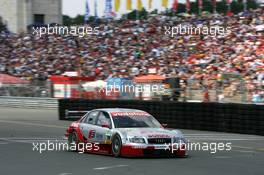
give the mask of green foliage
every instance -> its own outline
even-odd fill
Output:
[[[68,26],[70,26],[72,23],[73,19],[70,17],[66,15],[63,15],[63,25]]]
[[[2,32],[4,30],[5,26],[2,21],[2,18],[0,16],[0,32]]]
[[[77,16],[73,18],[69,17],[71,16],[63,15],[63,25],[67,26],[76,25],[83,25],[85,23],[84,16],[85,15],[77,15]],[[99,19],[95,19],[95,17],[94,16],[90,16],[88,20],[88,23],[92,23],[96,21],[97,21],[97,22],[101,20]]]

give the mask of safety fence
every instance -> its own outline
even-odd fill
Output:
[[[236,104],[214,103],[177,102],[169,101],[150,101],[128,100],[98,100],[76,99],[59,99],[59,120],[75,120],[79,117],[74,116],[72,119],[68,112],[71,111],[87,111],[98,108],[129,108],[140,109],[148,112],[157,118],[162,123],[168,124],[168,127],[175,128],[202,130],[206,130],[224,132],[242,133],[249,134],[264,135],[264,105],[246,104]]]
[[[201,82],[197,80],[193,80],[182,86],[182,87],[175,90],[176,94],[172,89],[167,89],[162,93],[157,93],[150,97],[144,97],[144,93],[142,93],[142,96],[131,93],[125,95],[121,93],[117,92],[101,91],[95,88],[88,90],[83,88],[80,82],[75,82],[75,84],[61,84],[55,85],[50,82],[44,83],[38,83],[27,85],[20,86],[14,85],[4,86],[0,86],[0,96],[21,97],[31,97],[50,98],[54,97],[63,98],[84,98],[92,100],[95,99],[128,100],[135,100],[140,99],[140,100],[175,101],[179,101],[183,102],[190,101],[211,102],[230,103],[264,103],[264,86],[258,86],[254,84],[246,87],[241,82],[239,85],[239,81],[235,81],[231,83],[219,83],[212,80],[207,86],[203,86]]]
[[[0,96],[20,97],[36,97],[47,98],[52,97],[52,91],[51,93],[52,87],[52,86],[50,82],[48,81],[36,81],[38,82],[33,82],[29,84],[1,84],[1,81],[0,84]]]
[[[0,96],[0,106],[11,107],[28,108],[41,108],[43,109],[48,108],[46,109],[54,108],[54,109],[58,108],[58,99],[52,98],[43,98],[25,97],[10,97]]]
[[[73,80],[70,81],[62,80],[56,84],[51,81],[39,81],[25,85],[0,85],[0,96],[21,97],[30,97],[53,98],[51,97],[60,98],[74,98],[97,99],[124,100],[122,99],[131,100],[146,100],[169,101],[179,101],[183,102],[190,101],[211,102],[230,103],[264,103],[264,81],[262,84],[258,82],[248,84],[240,78],[233,75],[225,75],[222,81],[218,81],[214,79],[208,81],[197,79],[192,79],[184,81],[180,81],[178,85],[172,88],[165,88],[154,93],[146,91],[147,87],[141,92],[135,88],[136,86],[130,86],[126,89],[114,89],[114,91],[100,87],[97,87],[104,81],[88,82]]]

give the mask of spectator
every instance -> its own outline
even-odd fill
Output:
[[[181,80],[191,82],[198,88],[207,85],[209,90],[212,86],[213,82],[217,80],[221,86],[224,80],[221,76],[226,73],[239,74],[247,82],[247,86],[256,83],[256,87],[261,88],[263,81],[264,57],[264,38],[263,33],[256,32],[255,26],[264,24],[264,16],[261,10],[258,9],[250,12],[246,18],[239,15],[231,17],[220,16],[215,18],[193,16],[174,19],[160,15],[137,21],[127,20],[121,21],[112,21],[105,24],[100,24],[100,34],[79,38],[70,36],[50,35],[40,37],[30,34],[14,34],[3,32],[0,33],[0,71],[29,80],[45,80],[51,75],[59,75],[67,71],[75,71],[80,69],[81,75],[88,76],[95,76],[99,79],[105,79],[111,77],[121,77],[132,78],[136,76],[148,73],[149,68],[155,67],[160,75],[169,76],[176,73]],[[164,26],[174,26],[178,24],[188,25],[217,26],[229,26],[232,32],[222,35],[178,35],[173,38],[165,34]],[[233,85],[229,88],[231,96],[236,91],[237,85]]]

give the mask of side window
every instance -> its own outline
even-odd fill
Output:
[[[106,112],[100,112],[98,117],[97,124],[96,125],[100,126],[105,125],[109,126],[111,128],[112,127],[111,124],[111,120],[109,116]]]
[[[95,125],[97,117],[99,112],[98,111],[94,111],[89,113],[84,121],[84,123],[91,124]]]

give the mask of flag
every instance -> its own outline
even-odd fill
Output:
[[[98,17],[97,6],[97,0],[95,0],[94,5],[94,16],[97,17]]]
[[[152,9],[152,1],[154,0],[148,0],[148,9]]]
[[[140,11],[143,9],[142,1],[141,0],[137,0],[137,10],[141,10]]]
[[[177,11],[178,7],[178,0],[174,0],[173,3],[172,7],[173,11]]]
[[[189,12],[190,12],[190,0],[186,0],[186,11]]]
[[[112,0],[106,0],[105,7],[105,17],[109,18],[114,17],[112,13],[113,13],[112,8]]]
[[[126,9],[129,10],[127,11],[132,10],[132,0],[127,0],[126,3]]]
[[[118,12],[120,8],[120,0],[115,0],[115,12]]]
[[[84,19],[85,17],[85,21],[86,23],[89,19],[90,14],[90,10],[88,0],[86,0],[85,11],[85,15]]]
[[[168,6],[168,0],[162,0],[162,7],[163,7],[167,8]]]
[[[199,9],[202,9],[203,7],[203,0],[198,0],[198,5]]]

